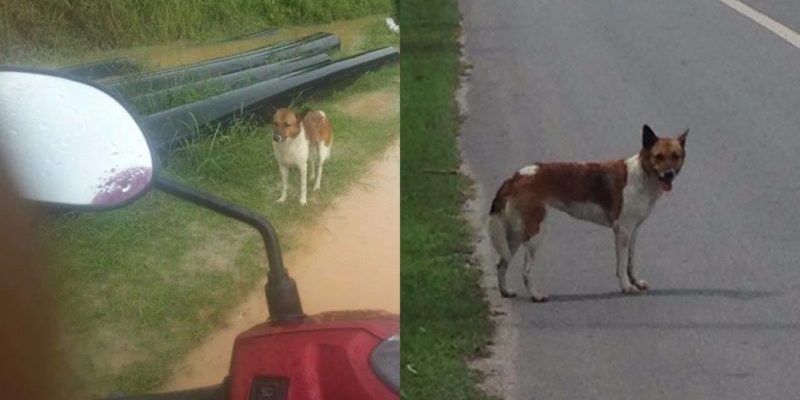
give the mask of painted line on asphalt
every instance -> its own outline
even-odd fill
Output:
[[[800,50],[800,35],[789,28],[774,20],[768,16],[754,9],[738,0],[717,0],[762,26],[788,42]]]

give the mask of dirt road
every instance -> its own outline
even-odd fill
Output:
[[[374,163],[368,174],[359,178],[349,191],[325,212],[319,223],[304,230],[297,237],[313,238],[313,242],[299,245],[285,256],[286,264],[299,287],[304,309],[307,314],[333,310],[356,309],[380,309],[398,313],[400,308],[399,281],[399,264],[400,260],[399,237],[400,218],[399,143],[395,142],[381,158]],[[245,301],[230,313],[223,328],[213,334],[179,363],[163,391],[178,390],[220,383],[227,373],[232,344],[237,334],[266,319],[267,312],[263,291],[263,281],[248,295]]]

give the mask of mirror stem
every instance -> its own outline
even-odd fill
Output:
[[[265,287],[267,302],[271,320],[282,321],[301,318],[304,316],[296,284],[284,267],[278,237],[273,227],[268,220],[250,210],[237,206],[210,194],[199,191],[155,173],[153,181],[155,187],[162,191],[174,196],[243,222],[255,228],[261,235],[266,249],[269,266],[268,278]]]

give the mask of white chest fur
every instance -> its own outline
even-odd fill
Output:
[[[284,140],[283,142],[271,141],[276,158],[280,164],[297,166],[304,165],[307,163],[309,152],[309,143],[305,131],[301,124],[301,131],[296,137]]]
[[[623,203],[617,225],[629,229],[635,229],[645,220],[650,213],[655,203],[662,193],[657,181],[648,176],[642,167],[638,154],[626,160],[627,174],[626,184],[623,189]]]

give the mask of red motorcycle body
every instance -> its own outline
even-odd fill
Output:
[[[276,323],[270,322],[258,325],[239,335],[235,341],[227,384],[228,400],[386,400],[399,399],[398,391],[377,373],[370,357],[380,344],[399,334],[399,316],[381,312],[364,311],[360,312],[336,312],[307,317],[301,321]]]

